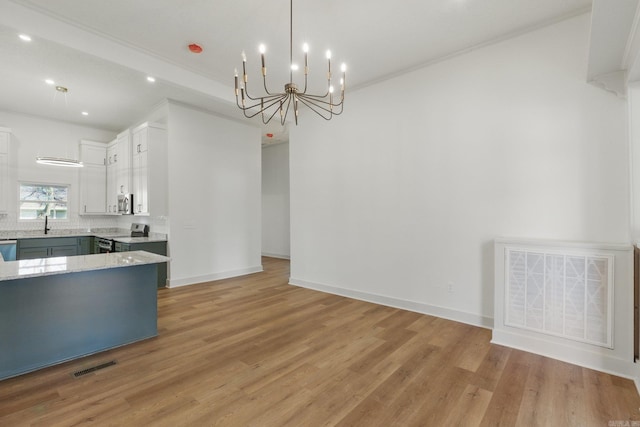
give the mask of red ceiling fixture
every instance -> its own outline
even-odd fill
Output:
[[[202,52],[203,50],[203,48],[197,44],[193,43],[188,46],[189,50],[193,53],[197,53],[198,54]]]

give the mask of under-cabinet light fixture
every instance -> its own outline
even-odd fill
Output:
[[[36,157],[36,163],[46,165],[56,166],[71,167],[83,167],[83,163],[78,160],[62,158],[52,157]]]

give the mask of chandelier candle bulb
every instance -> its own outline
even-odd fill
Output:
[[[238,73],[236,68],[235,71],[235,75],[234,79],[235,83],[235,92],[236,98],[238,95]]]
[[[263,76],[267,76],[266,75],[265,56],[265,54],[264,56],[266,50],[265,45],[261,44],[259,47],[260,55],[261,53],[262,72]]]

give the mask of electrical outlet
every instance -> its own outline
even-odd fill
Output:
[[[451,282],[449,282],[447,288],[447,289],[449,293],[453,293],[453,283]]]

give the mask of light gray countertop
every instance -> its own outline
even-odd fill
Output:
[[[131,232],[127,229],[108,228],[90,230],[82,229],[52,229],[46,234],[41,230],[0,230],[0,240],[10,240],[36,238],[74,237],[88,237],[92,236],[111,239],[123,243],[141,243],[163,241],[167,241],[167,235],[160,233],[149,233],[149,237],[130,237]]]
[[[144,251],[123,252],[48,258],[32,259],[13,261],[3,261],[0,255],[0,281],[19,279],[31,277],[38,277],[57,274],[62,274],[142,265],[162,263],[170,261],[169,257],[155,254]]]

